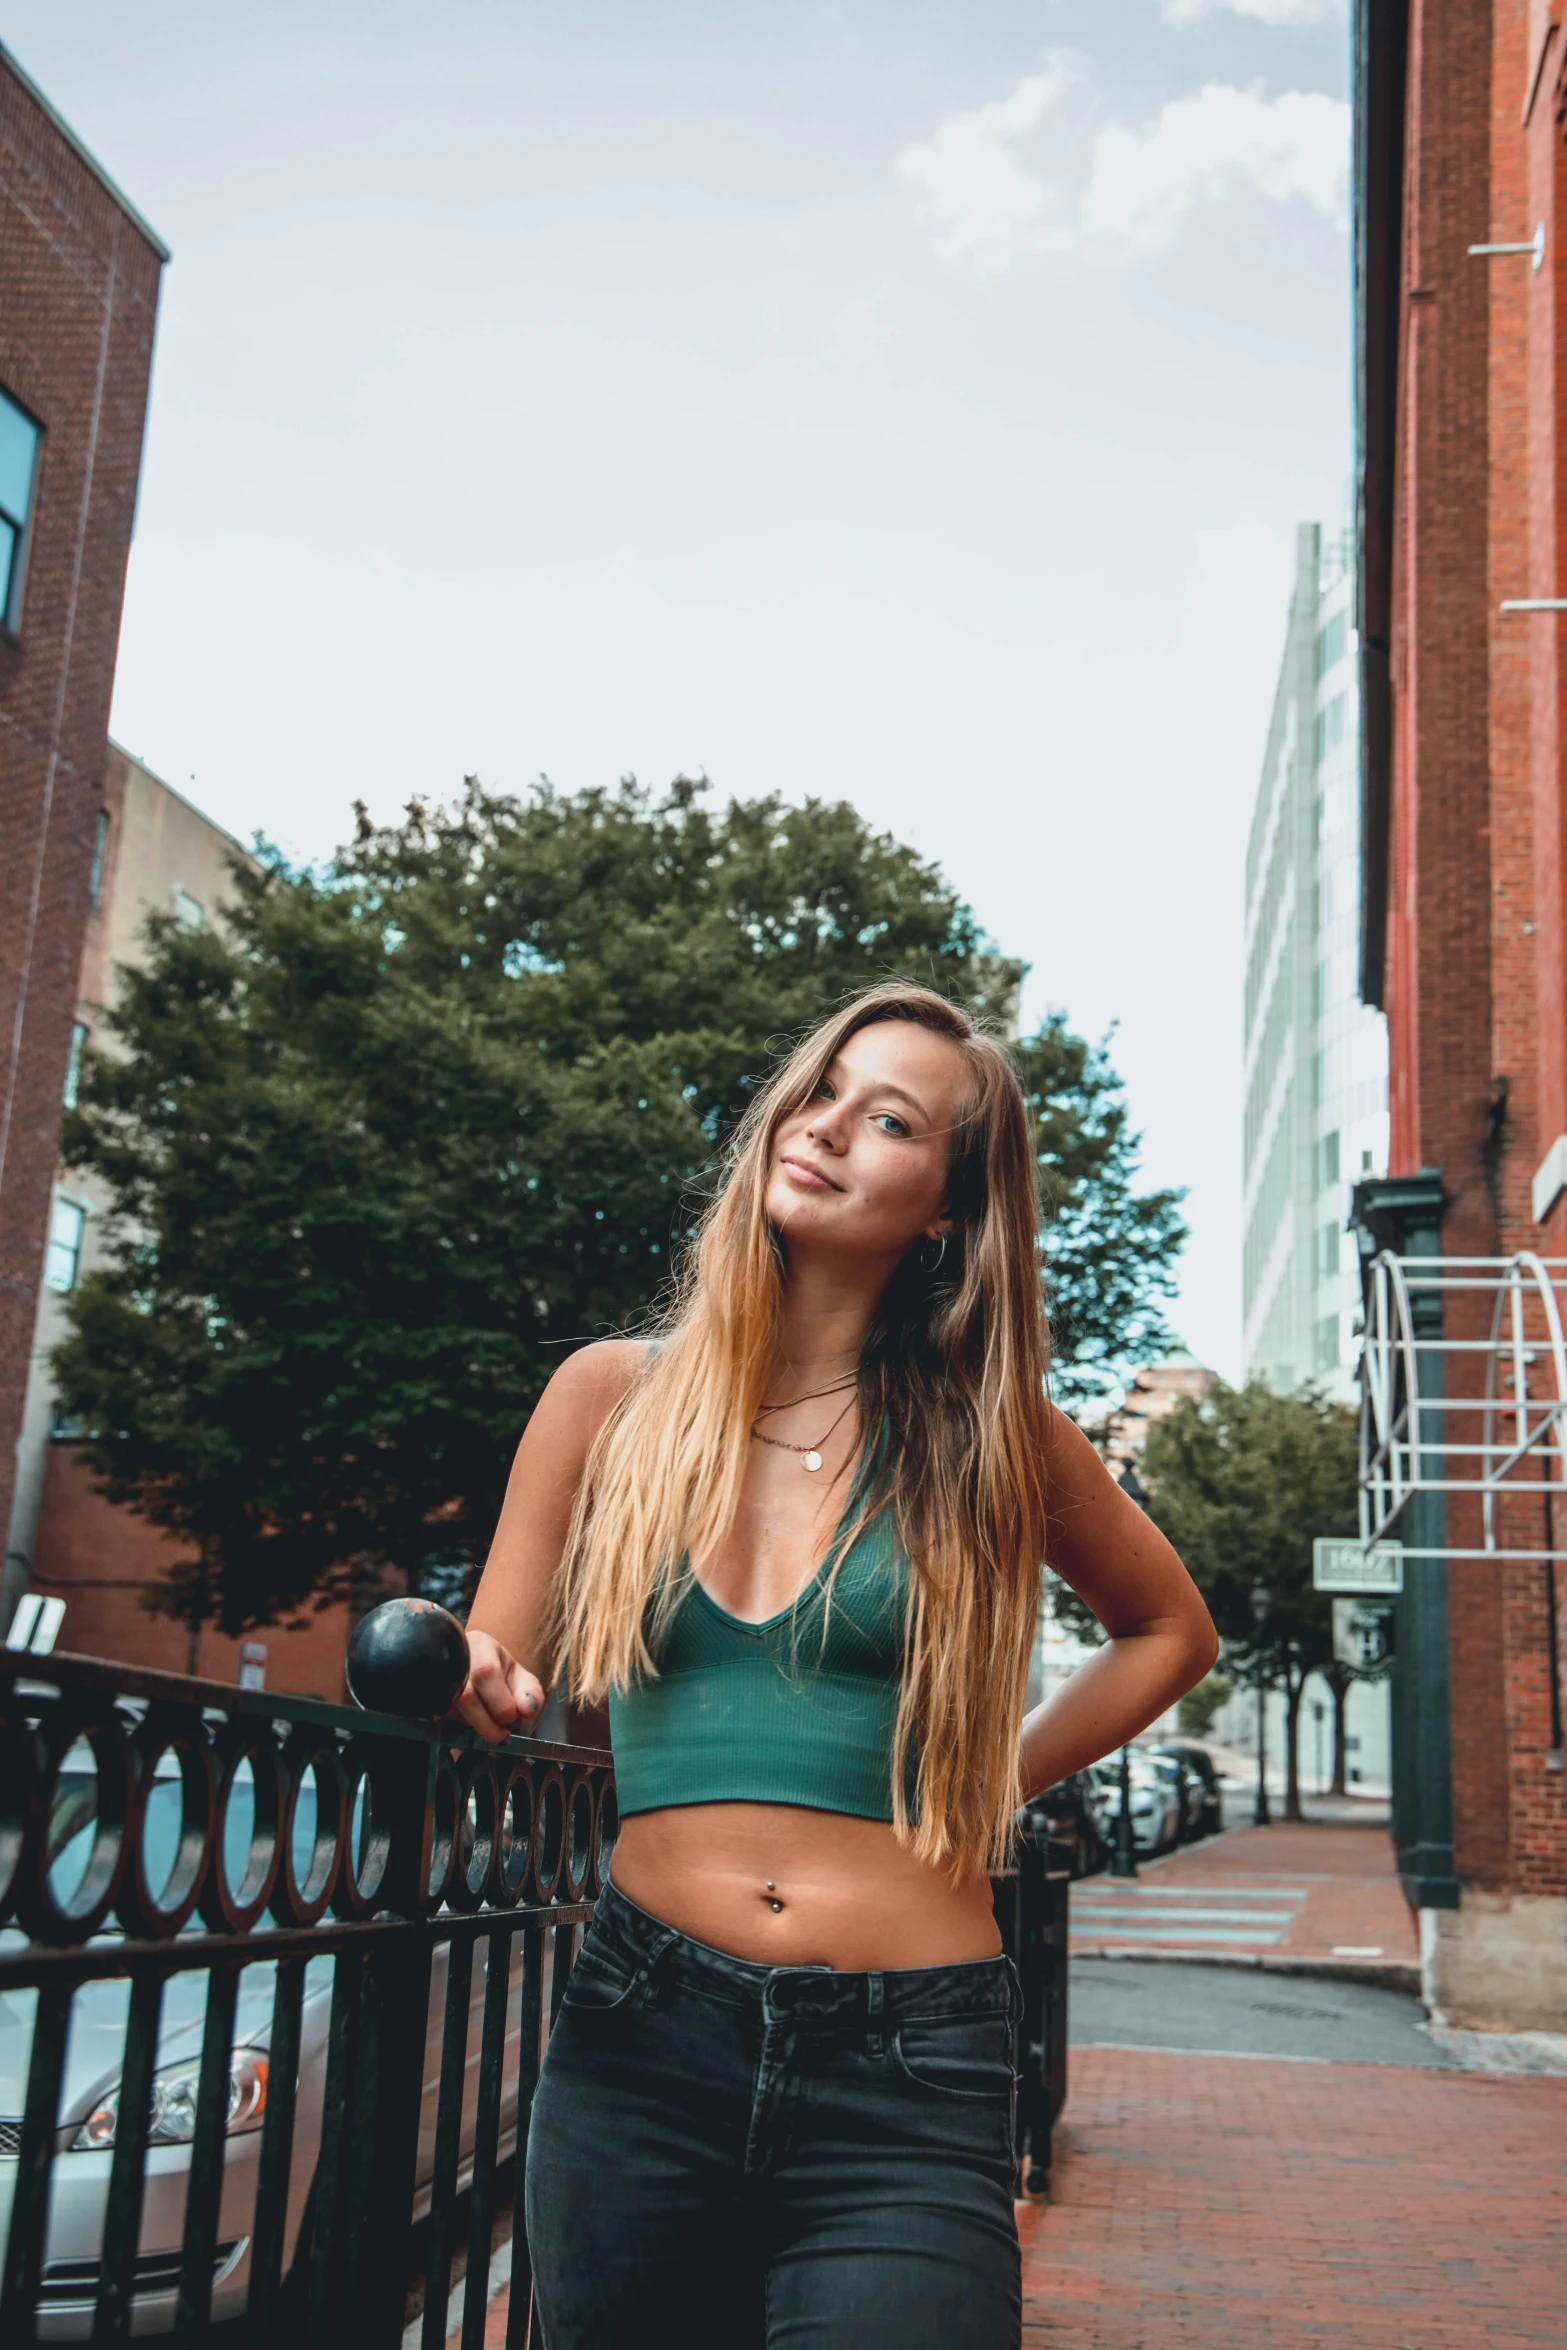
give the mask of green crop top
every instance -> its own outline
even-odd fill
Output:
[[[717,1605],[691,1578],[662,1639],[656,1676],[609,1698],[619,1813],[715,1802],[770,1802],[891,1821],[892,1744],[901,1680],[904,1605],[909,1567],[888,1508],[869,1520],[841,1560],[823,1625],[824,1593],[834,1552],[789,1610],[759,1625],[742,1622]]]

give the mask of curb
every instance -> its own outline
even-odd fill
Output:
[[[1360,1960],[1273,1953],[1219,1952],[1207,1949],[1181,1950],[1091,1945],[1072,1938],[1068,1957],[1156,1964],[1172,1963],[1248,1969],[1281,1974],[1369,1984],[1420,1995],[1420,1970],[1417,1961]]]

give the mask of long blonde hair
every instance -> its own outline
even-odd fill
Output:
[[[689,1558],[710,1553],[735,1518],[755,1415],[773,1370],[786,1269],[785,1248],[764,1210],[775,1134],[809,1098],[850,1035],[875,1023],[906,1020],[953,1041],[967,1060],[972,1085],[952,1135],[946,1192],[955,1229],[934,1275],[913,1248],[886,1289],[857,1367],[862,1428],[887,1431],[887,1443],[868,1447],[856,1526],[889,1505],[911,1562],[900,1701],[890,1765],[894,1831],[916,1856],[958,1875],[1004,1856],[1018,1797],[1018,1741],[1045,1544],[1048,1333],[1040,1258],[1037,1168],[1022,1091],[1005,1049],[935,991],[893,982],[864,991],[802,1041],[750,1104],[733,1137],[727,1176],[701,1221],[655,1347],[590,1452],[556,1590],[555,1644],[578,1702],[593,1704],[655,1670],[659,1636],[683,1593]],[[918,1755],[913,1817],[905,1801],[905,1757]]]

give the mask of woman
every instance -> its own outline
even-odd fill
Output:
[[[555,1669],[583,1702],[610,1701],[622,1826],[612,1870],[549,2042],[532,2116],[527,2201],[537,2312],[546,2349],[1008,2350],[1020,2337],[1019,2257],[1012,2202],[1010,2024],[1015,1985],[993,1919],[986,1869],[1001,1859],[1018,1802],[1129,1739],[1204,1674],[1217,1650],[1206,1608],[1172,1550],[1047,1397],[1036,1172],[1022,1092],[1003,1050],[936,993],[891,984],[860,995],[798,1048],[747,1112],[662,1340],[586,1346],[559,1370],[526,1428],[470,1624],[472,1668],[459,1711],[492,1741],[532,1724]],[[1090,1604],[1110,1637],[1070,1683],[1022,1719],[1044,1559]]]

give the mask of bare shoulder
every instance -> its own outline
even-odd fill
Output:
[[[636,1379],[648,1358],[651,1342],[643,1340],[609,1340],[590,1343],[576,1351],[554,1372],[529,1426],[588,1444]]]
[[[614,1340],[589,1344],[576,1351],[555,1371],[533,1411],[522,1434],[517,1456],[517,1469],[533,1480],[542,1477],[562,1490],[574,1490],[596,1436],[638,1374],[647,1357],[649,1341]]]
[[[613,1339],[588,1343],[570,1356],[552,1376],[547,1393],[578,1401],[594,1400],[611,1405],[627,1391],[647,1361],[653,1343],[647,1340]]]

